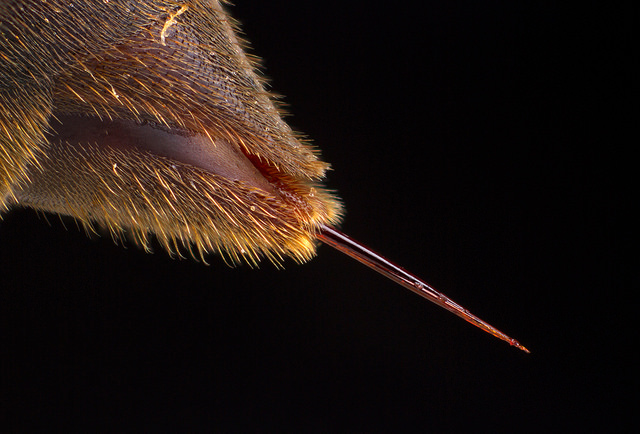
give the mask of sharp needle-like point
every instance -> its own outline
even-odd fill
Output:
[[[319,240],[344,253],[424,298],[440,306],[494,336],[525,352],[530,353],[530,351],[514,339],[508,336],[474,315],[463,307],[439,292],[422,280],[401,268],[375,252],[341,232],[331,227],[323,226],[317,234]]]

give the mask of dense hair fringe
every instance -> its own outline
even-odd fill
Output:
[[[142,151],[107,150],[88,145],[82,147],[59,144],[51,146],[48,152],[49,158],[42,161],[44,170],[38,172],[36,182],[46,188],[29,196],[27,201],[36,209],[70,215],[79,221],[88,233],[96,233],[96,227],[107,229],[117,244],[129,239],[146,250],[151,252],[154,238],[170,254],[179,257],[187,255],[206,262],[206,256],[217,252],[230,264],[247,263],[255,267],[263,257],[277,265],[281,265],[284,257],[290,257],[299,262],[305,262],[315,256],[315,233],[323,225],[337,224],[341,217],[342,207],[337,198],[330,192],[320,187],[307,189],[303,200],[298,200],[302,191],[273,195],[238,181],[230,180],[191,166],[176,166],[172,160]],[[56,203],[50,202],[52,197],[56,198]]]

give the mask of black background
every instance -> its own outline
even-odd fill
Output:
[[[629,22],[604,10],[573,9],[550,2],[406,2],[384,3],[273,1],[237,1],[231,12],[240,20],[276,91],[286,95],[293,127],[310,135],[333,167],[327,185],[338,190],[348,209],[341,229],[423,277],[446,294],[532,349],[528,356],[390,282],[327,247],[320,247],[317,258],[301,267],[290,261],[282,271],[265,262],[258,271],[242,266],[233,270],[213,256],[210,266],[114,245],[108,238],[90,240],[72,225],[26,211],[11,212],[0,223],[0,315],[1,411],[9,426],[23,431],[39,425],[91,431],[116,430],[257,432],[455,432],[467,429],[496,432],[572,432],[601,427],[614,432],[624,427],[623,391],[632,386],[637,393],[637,376],[624,369],[637,338],[626,338],[631,322],[624,309],[637,288],[638,253],[627,253],[636,232],[622,222],[633,198],[624,191],[631,183],[629,139],[622,140],[631,113],[623,106],[631,91],[631,72],[619,66],[631,38]]]

